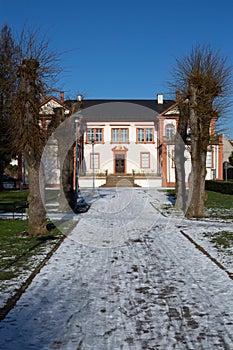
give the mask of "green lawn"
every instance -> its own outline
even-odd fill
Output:
[[[211,232],[206,232],[205,231],[204,236],[209,237],[210,240],[214,245],[217,249],[222,249],[233,248],[233,232],[227,231],[221,231],[213,233]]]
[[[208,197],[204,207],[209,208],[229,209],[233,209],[233,195],[219,193],[219,192],[210,191],[206,191],[208,196]],[[168,191],[167,189],[167,194],[172,197],[175,198],[175,190],[173,189],[169,189]]]
[[[30,268],[30,260],[32,256],[38,254],[44,250],[46,245],[50,245],[53,246],[56,240],[58,240],[61,236],[58,230],[53,230],[53,232],[48,234],[48,236],[34,237],[29,236],[26,234],[27,226],[27,220],[0,219],[0,280],[5,279],[6,275],[13,277],[21,271],[22,272],[26,269]]]
[[[25,220],[0,219],[0,292],[1,296],[0,305],[0,311],[10,299],[29,278],[44,260],[47,254],[61,242],[63,237],[57,228],[47,234],[47,236],[35,237],[28,236],[26,233],[28,222]]]
[[[48,232],[48,235],[37,237],[32,237],[27,234],[28,220],[12,219],[0,219],[0,293],[7,296],[9,292],[12,293],[11,286],[14,285],[15,281],[25,281],[35,269],[43,260],[48,253],[63,239],[64,235],[68,234],[76,224],[76,222],[69,221],[63,222],[59,228],[61,228],[62,234],[58,228],[56,228]],[[28,190],[24,191],[8,191],[0,192],[0,202],[3,209],[5,203],[14,203],[18,205],[24,204],[27,200]]]
[[[233,195],[223,194],[218,192],[210,191],[206,191],[208,195],[208,198],[205,204],[206,210],[206,215],[215,219],[228,219],[233,220]],[[200,237],[202,234],[204,238],[208,240],[215,250],[224,254],[225,259],[232,259],[233,239],[233,231],[221,231],[215,232],[208,231],[210,232],[206,232],[200,233]],[[173,206],[171,204],[168,208],[168,204],[167,207],[164,207],[164,211],[166,215],[170,215]],[[175,199],[175,190],[172,189],[167,191],[168,195]],[[216,225],[217,227],[217,220]]]
[[[27,200],[28,195],[29,191],[27,190],[20,191],[18,190],[9,190],[11,191],[4,190],[6,191],[0,191],[0,203],[11,202],[18,204],[21,204],[22,202],[26,202]]]
[[[23,208],[25,205],[27,201],[28,194],[28,190],[21,191],[17,190],[4,191],[0,191],[0,213],[3,213],[8,212],[14,214],[12,213],[21,212],[25,213],[25,208]]]
[[[218,193],[220,192],[208,191],[207,190],[208,198],[206,204],[206,208],[212,208],[229,209],[233,209],[233,195]]]
[[[219,192],[210,191],[206,191],[208,196],[205,205],[206,210],[205,215],[208,217],[218,218],[233,219],[233,195],[219,193]],[[171,203],[175,203],[175,190],[173,189],[169,189],[166,191],[168,196],[170,197]],[[165,205],[163,209],[164,209],[165,216],[166,215],[170,215],[171,210],[173,209],[173,205],[171,204],[169,205]]]

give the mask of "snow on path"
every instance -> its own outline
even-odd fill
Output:
[[[233,281],[179,232],[177,225],[182,222],[182,218],[163,217],[158,210],[162,202],[166,202],[164,195],[157,190],[145,191],[141,189],[121,189],[112,190],[101,190],[99,198],[82,218],[72,233],[62,244],[22,296],[15,307],[0,324],[0,349],[9,350],[23,350],[32,349],[49,350],[53,349],[76,350],[149,350],[225,349],[233,349]]]

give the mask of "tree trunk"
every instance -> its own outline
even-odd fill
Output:
[[[190,89],[191,93],[190,100],[190,116],[191,138],[191,160],[192,168],[190,176],[189,186],[188,207],[187,205],[186,217],[191,218],[201,218],[204,216],[206,195],[205,190],[206,166],[206,157],[207,149],[209,142],[209,129],[210,123],[208,119],[200,118],[197,114],[197,88],[191,86]]]
[[[175,141],[175,165],[176,187],[176,199],[175,208],[179,210],[185,211],[186,207],[186,202],[187,198],[186,191],[186,187],[185,164],[186,159],[185,156],[185,145],[187,136],[188,116],[188,107],[185,103],[180,103],[179,107],[180,113]]]
[[[38,92],[38,87],[36,84],[37,72],[39,68],[39,62],[35,59],[27,59],[29,60],[24,60],[19,68],[19,77],[20,81],[19,86],[19,90],[14,102],[16,110],[15,113],[15,123],[14,127],[19,129],[15,130],[15,134],[20,136],[20,138],[16,139],[16,148],[18,144],[18,151],[22,151],[28,173],[29,185],[29,194],[28,198],[29,208],[28,233],[33,236],[44,234],[47,232],[46,225],[46,211],[41,197],[40,186],[40,167],[42,151],[45,144],[45,136],[38,124],[39,108],[40,104]]]
[[[46,210],[45,210],[42,198],[43,195],[40,190],[39,173],[40,162],[32,165],[27,156],[24,156],[28,172],[29,186],[29,195],[28,197],[29,209],[28,213],[29,217],[28,227],[28,231],[30,235],[35,236],[45,234],[48,232],[46,228]]]
[[[63,165],[60,175],[60,188],[61,186],[59,201],[59,210],[63,212],[70,212],[70,211],[75,209],[75,196],[73,188],[73,165],[74,167],[73,160],[73,147],[72,147],[65,156],[65,158],[63,162],[62,160]]]
[[[186,213],[186,217],[191,218],[195,217],[196,218],[201,218],[204,216],[206,195],[205,190],[206,166],[206,152],[202,149],[201,151],[202,146],[200,143],[196,142],[192,144],[192,150],[191,157],[192,167],[189,184],[189,188],[188,207]]]
[[[185,145],[180,135],[178,135],[180,134],[176,135],[175,150],[175,166],[176,186],[176,197],[175,208],[179,210],[185,211],[186,207],[186,193],[185,172],[185,158],[184,154],[185,150]]]
[[[67,141],[73,136],[71,136],[74,131],[74,126],[73,119],[71,118],[66,119],[63,108],[55,108],[53,113],[55,113],[49,126],[48,131],[49,135],[53,134],[57,141],[58,153],[58,158],[60,165],[60,191],[58,200],[59,204],[59,211],[64,212],[71,212],[71,208],[73,211],[75,207],[75,199],[73,187],[73,171],[74,165],[73,160],[74,156],[73,149],[73,145],[69,150],[67,147]]]

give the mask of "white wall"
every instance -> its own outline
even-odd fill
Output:
[[[124,146],[127,150],[125,154],[126,173],[132,174],[133,169],[137,173],[148,173],[157,174],[157,130],[155,130],[154,123],[126,123],[124,124],[120,123],[116,123],[112,124],[108,123],[106,125],[100,124],[95,124],[91,123],[93,124],[87,125],[87,128],[104,128],[104,144],[96,143],[94,146],[94,153],[99,153],[100,165],[99,169],[95,169],[95,173],[103,173],[107,170],[109,174],[115,173],[114,164],[114,154],[113,149],[117,146]],[[136,131],[138,127],[147,128],[154,128],[154,143],[145,143],[147,144],[136,143]],[[129,143],[111,143],[111,130],[114,128],[129,128]],[[87,174],[93,172],[93,169],[91,169],[91,154],[93,149],[91,144],[85,143],[84,148],[84,155],[86,167]],[[150,152],[150,168],[141,169],[140,165],[140,152]]]

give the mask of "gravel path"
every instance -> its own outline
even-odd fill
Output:
[[[88,213],[84,214],[75,229],[64,241],[22,296],[15,307],[0,324],[0,349],[9,350],[45,349],[86,350],[122,350],[217,349],[233,349],[233,282],[226,273],[222,270],[180,233],[179,225],[183,218],[164,217],[160,212],[161,204],[166,202],[164,195],[157,190],[145,191],[141,189],[119,189],[112,190],[100,190],[98,199],[93,204]]]

